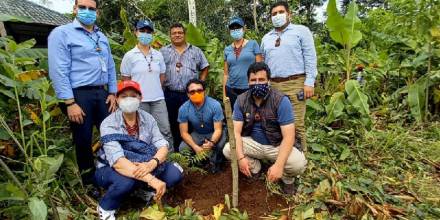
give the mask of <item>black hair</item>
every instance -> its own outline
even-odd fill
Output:
[[[247,74],[248,79],[249,79],[251,74],[255,74],[260,71],[264,70],[266,73],[266,77],[267,75],[268,81],[271,77],[271,74],[270,69],[266,63],[262,62],[256,62],[252,64],[251,64],[248,69]]]
[[[274,3],[273,3],[270,8],[270,11],[268,12],[272,13],[272,10],[276,7],[280,6],[284,6],[284,7],[286,10],[286,12],[290,12],[289,6],[287,2],[285,1],[278,1]]]
[[[169,29],[171,33],[171,30],[174,28],[182,28],[184,33],[186,33],[186,30],[184,26],[180,23],[175,23],[171,25]]]
[[[203,90],[207,89],[206,88],[206,85],[204,81],[196,78],[189,80],[187,84],[186,85],[186,90],[187,94],[189,92],[189,88],[191,84],[197,84],[202,86]]]
[[[99,1],[97,0],[91,0],[94,1],[96,3],[96,7],[100,6],[99,5]],[[78,0],[75,0],[75,5],[78,5]]]

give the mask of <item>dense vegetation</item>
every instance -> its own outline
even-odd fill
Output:
[[[328,19],[323,25],[315,21],[310,11],[323,2],[316,0],[293,0],[294,22],[305,24],[313,29],[319,58],[319,74],[317,82],[317,96],[307,102],[307,131],[310,144],[307,156],[309,163],[307,170],[301,179],[298,195],[287,199],[291,207],[272,214],[273,220],[284,213],[295,219],[440,219],[440,85],[440,2],[433,0],[419,0],[361,1],[357,4],[343,0],[342,13],[337,11],[335,0],[330,1],[327,10]],[[10,219],[44,219],[93,218],[95,201],[87,196],[79,180],[66,119],[61,113],[47,76],[47,56],[44,50],[31,49],[36,42],[31,40],[18,44],[7,38],[0,38],[0,170],[0,217]],[[188,25],[188,41],[204,49],[211,66],[208,82],[210,95],[222,99],[221,86],[224,46],[230,42],[225,23],[230,15],[238,14],[245,18],[248,28],[247,37],[259,40],[271,27],[268,18],[269,0],[258,1],[254,23],[252,1],[197,0],[199,27]],[[173,21],[185,21],[187,17],[186,1],[176,0],[110,0],[103,3],[100,24],[111,39],[112,48],[117,64],[125,52],[132,48],[136,41],[131,30],[133,20],[147,16],[157,23],[155,47],[168,43],[167,28]],[[191,208],[181,209],[167,207],[165,212],[170,219],[199,219]],[[233,219],[246,219],[244,214],[229,208],[222,218]],[[125,218],[134,219],[141,213],[133,209]],[[147,214],[156,214],[157,207],[151,207]],[[277,186],[267,185],[276,194]],[[221,216],[220,205],[215,216]]]

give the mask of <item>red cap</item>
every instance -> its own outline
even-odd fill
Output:
[[[140,94],[142,94],[140,87],[140,86],[137,82],[130,80],[124,80],[118,83],[117,95],[124,90],[129,89],[133,89]]]

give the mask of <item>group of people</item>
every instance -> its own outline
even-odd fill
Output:
[[[179,164],[167,161],[168,152],[187,150],[195,154],[210,152],[209,169],[214,173],[220,171],[224,158],[231,159],[231,147],[227,142],[227,132],[224,128],[224,115],[220,102],[206,95],[205,81],[209,70],[209,64],[201,49],[186,42],[184,26],[179,23],[172,25],[169,30],[171,44],[156,50],[151,47],[155,30],[153,22],[149,20],[137,20],[134,30],[138,40],[137,45],[124,55],[120,66],[121,78],[118,83],[109,41],[96,25],[98,5],[95,0],[76,0],[74,8],[75,19],[72,23],[55,28],[48,37],[49,73],[57,97],[62,100],[62,107],[70,122],[78,166],[82,174],[82,182],[104,188],[106,192],[99,202],[98,211],[101,219],[113,219],[123,197],[139,186],[152,189],[157,199],[161,198],[167,189],[177,184],[183,177],[183,169]],[[271,5],[270,14],[274,29],[264,36],[260,46],[255,40],[245,39],[245,23],[239,16],[231,18],[228,25],[233,42],[224,49],[224,93],[232,101],[234,134],[228,134],[235,138],[237,158],[241,173],[249,177],[260,173],[262,160],[271,162],[266,175],[269,181],[276,182],[280,180],[285,193],[295,194],[294,179],[304,171],[307,163],[304,153],[307,145],[304,126],[305,100],[314,95],[314,85],[317,72],[313,36],[307,27],[290,23],[291,14],[287,2],[281,1]],[[97,151],[95,161],[91,146],[94,126],[99,130],[102,147]]]

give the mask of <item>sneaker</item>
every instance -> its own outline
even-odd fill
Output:
[[[295,195],[297,191],[297,187],[296,187],[295,183],[287,184],[281,181],[282,189],[283,193],[289,195]]]
[[[99,215],[99,219],[102,220],[116,220],[115,215],[115,210],[113,210],[107,211],[102,208],[98,205],[97,210]]]

